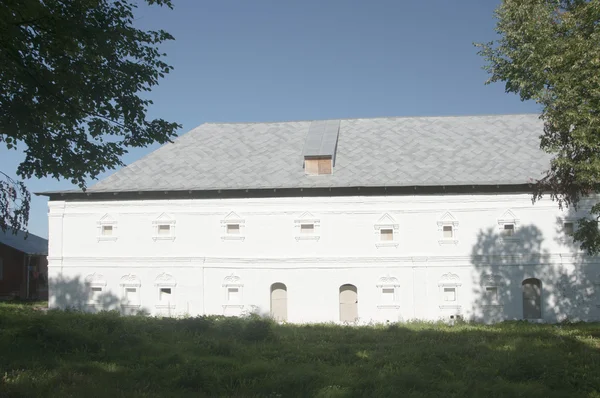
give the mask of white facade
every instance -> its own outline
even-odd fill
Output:
[[[92,201],[50,201],[49,206],[49,254],[50,308],[77,307],[89,310],[118,309],[126,313],[144,312],[169,316],[213,314],[236,315],[253,311],[274,316],[290,322],[339,322],[357,314],[356,323],[393,322],[413,319],[436,320],[458,316],[483,321],[530,318],[553,322],[567,319],[600,319],[600,269],[596,259],[583,255],[563,232],[572,228],[567,223],[583,215],[560,211],[555,203],[545,199],[532,206],[530,194],[467,195],[306,197],[288,198]]]

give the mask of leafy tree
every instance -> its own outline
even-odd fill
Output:
[[[554,156],[547,174],[536,183],[533,201],[538,200],[548,192],[561,208],[570,206],[575,208],[583,197],[595,197],[599,190],[600,176],[600,0],[504,0],[496,10],[498,40],[484,44],[478,43],[479,53],[486,61],[485,68],[491,76],[487,83],[504,81],[506,91],[520,95],[521,100],[532,100],[541,105],[544,130],[541,136],[541,148]],[[600,214],[600,203],[596,203],[591,209],[592,219],[580,219],[574,237],[589,254],[599,253],[600,249],[600,235],[598,225]]]
[[[159,52],[158,44],[174,38],[166,31],[143,31],[133,26],[135,4],[129,0],[3,0],[0,4],[0,140],[7,148],[23,150],[25,158],[15,171],[20,178],[43,177],[65,178],[85,190],[85,179],[122,165],[120,158],[130,147],[143,147],[155,142],[166,143],[174,136],[180,125],[160,119],[148,120],[146,114],[151,101],[142,96],[173,68],[162,61],[164,53]],[[30,195],[24,184],[9,177],[9,171],[0,174],[0,230],[24,229],[28,221]],[[173,7],[170,0],[145,0],[150,5]]]

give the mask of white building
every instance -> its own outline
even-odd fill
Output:
[[[142,311],[158,315],[240,314],[254,311],[292,322],[369,322],[460,317],[486,321],[524,318],[547,321],[600,319],[600,270],[596,258],[583,255],[569,238],[575,219],[585,214],[585,203],[579,214],[560,210],[549,198],[532,205],[529,184],[548,170],[550,156],[538,150],[542,125],[537,115],[505,115],[499,116],[392,118],[235,124],[204,124],[91,187],[88,191],[49,192],[49,256],[50,306],[55,308],[118,309],[126,313]]]

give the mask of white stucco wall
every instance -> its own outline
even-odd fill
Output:
[[[533,205],[529,194],[492,195],[378,196],[189,200],[81,201],[53,201],[49,203],[49,270],[51,307],[120,308],[125,294],[122,278],[139,283],[139,308],[150,313],[171,315],[232,314],[251,310],[270,313],[270,286],[277,281],[287,286],[287,312],[289,322],[335,322],[339,320],[339,287],[346,283],[357,287],[359,322],[419,319],[435,320],[455,315],[482,320],[521,319],[523,315],[522,280],[537,277],[542,283],[542,318],[547,321],[570,319],[597,319],[600,292],[596,259],[583,256],[562,233],[562,220],[582,216],[559,210],[555,202],[544,200]],[[170,305],[159,307],[157,276],[169,274],[173,292]],[[297,240],[301,215],[316,222],[315,233],[319,240]],[[173,225],[174,240],[154,240],[156,220]],[[239,285],[242,307],[226,307],[227,283]],[[378,222],[395,228],[394,245],[380,246]],[[224,221],[227,217],[241,221],[241,239],[227,239]],[[394,305],[382,308],[381,283],[389,283],[396,288]],[[492,303],[481,295],[486,286],[481,282],[492,274],[499,301]],[[441,284],[449,282],[457,289],[457,302],[444,303]],[[503,222],[516,222],[515,240],[503,240],[500,236]],[[456,242],[442,244],[442,222],[455,227]],[[113,225],[116,239],[99,240],[101,222]],[[102,287],[102,297],[94,304],[89,304],[93,284]]]

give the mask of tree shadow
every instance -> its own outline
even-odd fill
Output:
[[[518,225],[511,236],[504,235],[502,230],[491,228],[479,231],[476,244],[472,247],[471,262],[474,267],[472,286],[474,297],[472,311],[473,319],[487,323],[508,320],[528,319],[539,322],[590,321],[600,319],[597,299],[598,267],[594,258],[586,255],[565,229],[565,221],[569,222],[580,216],[571,212],[564,217],[556,217],[554,247],[560,247],[558,251],[550,252],[546,247],[543,232],[536,225]]]
[[[49,288],[52,293],[49,303],[49,308],[65,310],[73,310],[94,313],[105,311],[117,311],[125,315],[145,315],[150,312],[146,309],[138,305],[132,305],[128,303],[122,298],[108,292],[104,289],[100,292],[95,292],[94,287],[91,283],[78,277],[72,278],[67,278],[61,275],[57,277],[49,278]]]

